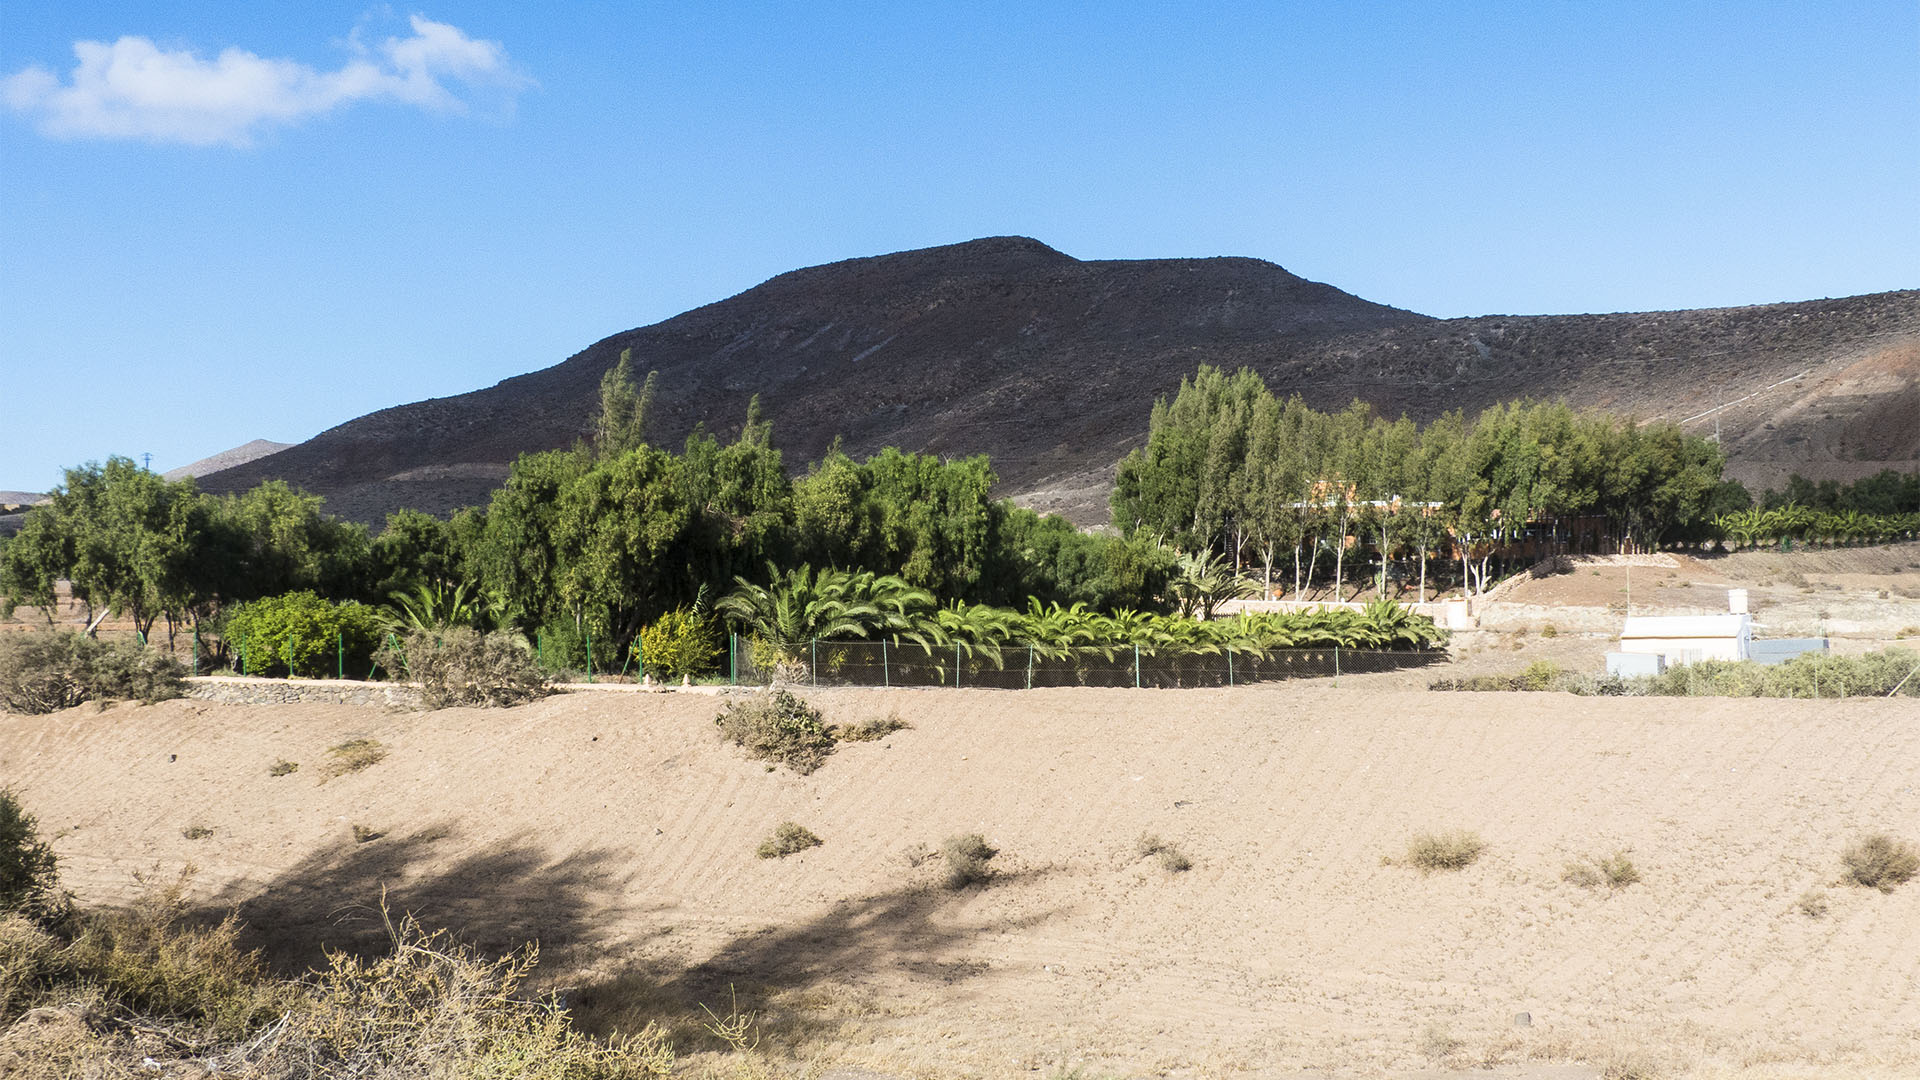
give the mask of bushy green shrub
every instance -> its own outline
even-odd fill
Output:
[[[11,788],[0,788],[0,914],[17,913],[38,917],[52,914],[58,902],[57,859],[50,846],[38,837],[36,819],[23,809]]]
[[[31,714],[52,712],[92,700],[136,699],[149,703],[181,695],[187,669],[170,655],[127,640],[104,642],[71,630],[9,634],[0,637],[0,705],[9,711]]]
[[[729,701],[715,720],[724,738],[743,748],[755,759],[783,763],[797,773],[807,774],[817,770],[834,748],[835,740],[819,710],[786,690],[775,690]]]
[[[669,680],[676,680],[689,675],[696,676],[715,669],[721,641],[717,621],[706,612],[683,608],[664,614],[656,623],[642,630],[637,646],[637,654],[645,672]]]
[[[1887,696],[1897,691],[1904,696],[1920,696],[1920,653],[1899,647],[1852,656],[1806,654],[1772,666],[1750,661],[1706,661],[1673,667],[1659,675],[1630,678],[1564,671],[1543,660],[1514,675],[1481,675],[1431,680],[1429,689],[1439,691],[1523,691],[1556,690],[1591,696],[1706,696],[1800,698],[1821,697]]]
[[[620,671],[622,658],[612,636],[590,627],[583,627],[570,622],[555,622],[545,626],[536,632],[534,644],[536,660],[542,668],[552,672],[569,674],[590,672],[602,674]]]
[[[481,634],[463,626],[435,632],[411,631],[405,639],[384,647],[374,658],[385,669],[402,672],[420,687],[424,704],[431,709],[468,705],[506,707],[534,700],[551,693],[551,685],[521,638],[502,632]]]
[[[227,614],[221,625],[221,636],[247,675],[337,676],[343,659],[349,674],[367,674],[372,662],[371,657],[386,635],[386,620],[378,610],[355,602],[333,603],[310,591],[299,591],[238,605]]]

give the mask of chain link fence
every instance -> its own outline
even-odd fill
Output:
[[[1086,686],[1097,687],[1178,688],[1229,686],[1289,679],[1389,672],[1428,665],[1446,657],[1444,650],[1368,650],[1331,647],[1269,650],[1264,653],[1156,653],[1127,646],[1062,649],[1004,646],[995,653],[968,650],[965,646],[927,649],[888,642],[815,640],[786,646],[737,638],[730,639],[730,681],[747,686],[779,681],[808,686],[1037,688]]]

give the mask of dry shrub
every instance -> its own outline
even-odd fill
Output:
[[[1136,858],[1154,858],[1164,870],[1170,873],[1177,873],[1192,869],[1192,861],[1177,847],[1163,840],[1155,834],[1145,833],[1136,841]]]
[[[290,775],[298,770],[299,764],[285,759],[281,759],[268,769],[269,775],[275,777]]]
[[[322,781],[361,771],[383,761],[389,750],[376,739],[362,737],[346,741],[329,749],[328,754],[332,758],[323,774]]]
[[[290,985],[270,980],[257,952],[239,949],[240,922],[232,914],[213,927],[188,924],[184,892],[191,876],[187,872],[164,886],[142,879],[145,889],[128,910],[91,915],[81,920],[71,943],[58,956],[62,980],[95,985],[109,1001],[138,1014],[201,1026],[216,1038],[233,1038],[255,1029],[290,1006],[298,996]]]
[[[993,873],[987,862],[998,854],[998,849],[989,844],[980,833],[949,836],[941,845],[941,853],[945,866],[945,883],[951,889],[958,890],[990,879]]]
[[[932,848],[923,843],[915,843],[903,849],[900,854],[901,858],[909,867],[918,868],[935,854]]]
[[[1841,855],[1849,881],[1887,893],[1920,873],[1920,854],[1910,845],[1887,834],[1881,833],[1862,836],[1847,847]]]
[[[836,727],[832,734],[841,741],[858,742],[877,741],[897,731],[912,727],[899,716],[897,711],[892,711],[883,717],[874,717],[853,725]]]
[[[1581,887],[1594,888],[1603,884],[1612,889],[1618,889],[1640,882],[1641,876],[1626,850],[1620,849],[1608,855],[1595,857],[1586,862],[1571,862],[1567,864],[1562,876],[1563,880]]]
[[[375,1080],[410,1080],[417,1077],[465,1077],[525,1080],[645,1080],[670,1076],[675,1055],[653,1027],[632,1036],[601,1043],[574,1029],[568,1012],[551,996],[529,997],[522,986],[538,959],[532,945],[495,960],[453,942],[444,931],[427,933],[409,916],[388,925],[393,944],[391,953],[369,960],[341,953],[330,955],[328,967],[310,977],[309,1001],[259,1052],[281,1074]]]
[[[467,627],[451,627],[433,631],[413,630],[397,647],[390,644],[374,656],[377,664],[390,671],[404,671],[420,688],[423,702],[429,710],[462,706],[508,707],[535,700],[552,692],[551,686],[522,637],[504,633],[481,634]]]
[[[182,829],[181,834],[187,840],[199,840],[209,838],[215,834],[215,830],[211,827],[203,824],[196,823]]]
[[[169,654],[145,648],[132,641],[103,642],[75,631],[61,630],[11,634],[0,637],[0,708],[17,713],[44,714],[90,701],[136,699],[148,704],[182,695],[186,668]]]
[[[1660,1074],[1656,1064],[1648,1055],[1638,1052],[1625,1052],[1611,1055],[1602,1066],[1601,1080],[1657,1080]]]
[[[1819,918],[1828,913],[1830,905],[1825,890],[1814,888],[1806,891],[1797,899],[1796,906],[1801,913],[1811,918]]]
[[[1418,1048],[1423,1055],[1436,1064],[1444,1063],[1464,1048],[1464,1042],[1453,1036],[1447,1028],[1438,1023],[1432,1023],[1424,1030]]]
[[[364,844],[379,839],[385,835],[385,831],[381,830],[359,823],[353,823],[350,828],[356,844]]]
[[[818,769],[835,745],[834,734],[829,731],[819,710],[785,689],[777,689],[770,692],[728,702],[715,721],[724,738],[744,748],[751,758],[784,764],[797,773],[808,774]]]
[[[0,1029],[36,1000],[41,989],[49,984],[59,970],[60,941],[35,921],[19,914],[0,914]]]
[[[805,827],[789,820],[778,825],[772,835],[757,847],[756,856],[762,859],[779,858],[823,844],[821,839]]]
[[[1424,872],[1463,869],[1476,861],[1486,848],[1484,842],[1476,833],[1465,830],[1452,830],[1442,833],[1424,833],[1416,835],[1409,844],[1405,861]]]
[[[1585,862],[1567,862],[1562,874],[1562,880],[1570,884],[1583,888],[1594,888],[1599,886],[1604,880],[1597,869]]]

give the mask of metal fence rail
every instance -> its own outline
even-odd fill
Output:
[[[1228,686],[1278,680],[1386,672],[1427,665],[1445,657],[1442,650],[1372,650],[1325,648],[1270,650],[1265,653],[1157,654],[1130,647],[1085,647],[1062,651],[1023,646],[1004,646],[994,655],[970,652],[963,646],[928,649],[888,642],[816,640],[781,646],[734,637],[730,642],[729,670],[732,682],[754,686],[779,681],[811,686],[1040,688],[1073,686],[1161,688]]]

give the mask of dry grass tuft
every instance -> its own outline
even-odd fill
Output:
[[[980,833],[949,836],[941,845],[941,855],[945,864],[945,882],[950,889],[959,890],[973,884],[986,882],[993,874],[987,862],[998,854],[998,849],[989,844]]]
[[[299,767],[298,763],[284,759],[280,759],[268,769],[268,775],[278,777],[290,775],[297,771]]]
[[[1409,843],[1406,856],[1406,863],[1425,872],[1462,869],[1474,863],[1487,847],[1478,834],[1468,830],[1451,830],[1443,833],[1424,833],[1416,835]]]
[[[1152,857],[1158,862],[1162,869],[1170,873],[1178,873],[1192,869],[1192,861],[1177,847],[1163,840],[1155,834],[1145,833],[1136,841],[1136,858]]]
[[[354,823],[351,827],[352,834],[357,844],[363,844],[371,842],[384,836],[385,832],[360,823]]]
[[[1562,875],[1563,880],[1580,887],[1593,888],[1603,885],[1616,890],[1639,882],[1642,877],[1626,850],[1620,849],[1609,855],[1596,857],[1584,862],[1568,862]]]
[[[211,827],[203,824],[196,823],[181,829],[181,835],[187,840],[199,840],[209,838],[215,834],[215,830]]]
[[[1453,1036],[1447,1028],[1437,1022],[1427,1026],[1420,1039],[1419,1050],[1424,1056],[1437,1065],[1445,1063],[1464,1048],[1464,1042]]]
[[[1637,1052],[1628,1052],[1609,1057],[1602,1067],[1601,1076],[1602,1080],[1658,1080],[1660,1074],[1655,1062],[1647,1055]]]
[[[870,718],[859,723],[835,728],[833,734],[838,740],[853,742],[867,742],[880,740],[895,732],[912,727],[896,711],[890,711],[886,716]]]
[[[777,826],[772,835],[761,843],[756,850],[757,857],[762,859],[781,858],[822,844],[822,840],[808,829],[792,821],[786,821]]]
[[[1811,918],[1821,918],[1829,912],[1830,904],[1826,893],[1823,889],[1813,888],[1806,891],[1796,900],[1796,907],[1801,913]]]
[[[332,759],[324,770],[322,781],[362,771],[382,761],[388,754],[388,748],[373,738],[356,738],[330,748],[328,754]]]
[[[1862,836],[1847,847],[1841,855],[1849,881],[1887,893],[1914,877],[1920,870],[1920,856],[1910,844],[1883,833]]]

